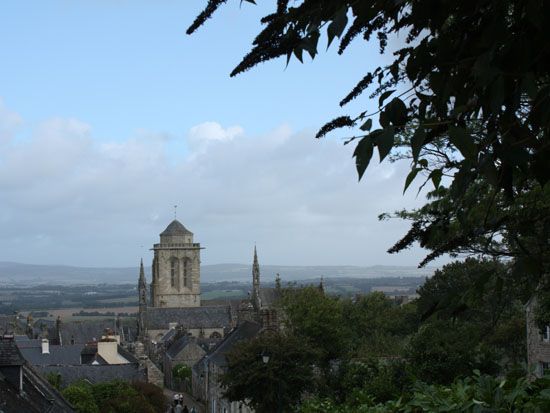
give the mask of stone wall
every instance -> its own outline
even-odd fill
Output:
[[[527,342],[527,358],[529,370],[531,378],[541,377],[543,374],[542,363],[548,363],[550,366],[550,341],[548,338],[544,338],[535,322],[534,311],[536,307],[536,299],[533,297],[526,306]]]

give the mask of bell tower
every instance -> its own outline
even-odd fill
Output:
[[[200,306],[200,253],[201,247],[199,243],[194,243],[193,234],[175,218],[160,235],[160,243],[153,245],[154,256],[152,268],[152,280],[151,291],[153,307],[170,307],[175,308]]]

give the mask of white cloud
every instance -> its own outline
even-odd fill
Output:
[[[1,145],[10,141],[15,131],[22,123],[22,118],[16,113],[12,111],[5,107],[4,103],[2,98],[0,98],[0,145]]]
[[[241,126],[224,127],[214,122],[203,123],[190,129],[186,136],[189,152],[172,153],[174,139],[165,139],[166,134],[137,133],[135,137],[123,141],[101,142],[94,138],[90,126],[75,119],[53,119],[37,127],[28,140],[11,142],[0,151],[0,221],[3,229],[0,235],[0,260],[31,262],[51,262],[85,265],[130,265],[149,254],[147,248],[157,241],[158,235],[172,218],[174,204],[178,205],[178,218],[195,233],[196,240],[206,245],[203,262],[208,263],[249,261],[252,245],[257,242],[264,263],[285,264],[415,264],[423,253],[414,251],[396,257],[385,254],[385,250],[404,233],[407,227],[402,222],[379,223],[376,218],[379,213],[417,204],[412,190],[404,199],[401,194],[407,165],[395,164],[371,165],[363,181],[358,184],[351,154],[352,148],[334,140],[314,140],[312,131],[296,133],[284,125],[264,136],[247,136]]]
[[[213,143],[230,141],[245,134],[243,128],[237,125],[226,128],[223,128],[219,123],[210,121],[209,122],[205,122],[190,128],[187,138],[187,142],[190,149],[196,152],[203,152]]]

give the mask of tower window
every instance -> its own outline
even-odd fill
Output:
[[[175,287],[176,283],[177,271],[177,263],[176,259],[172,259],[171,262],[171,267],[170,271],[171,277],[171,287]]]
[[[185,259],[183,263],[183,283],[185,287],[190,288],[190,275],[189,260],[187,259]]]

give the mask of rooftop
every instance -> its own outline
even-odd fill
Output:
[[[175,218],[166,228],[160,235],[161,236],[165,236],[186,235],[192,235],[192,232],[191,232],[183,226],[184,225],[177,220]]]

